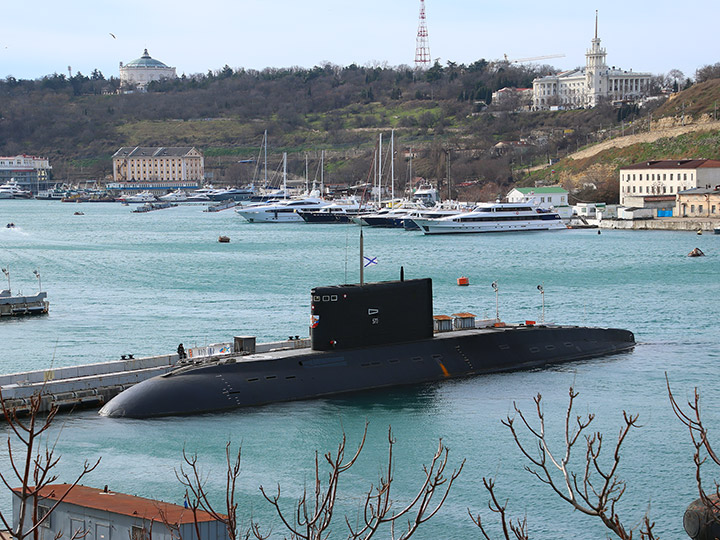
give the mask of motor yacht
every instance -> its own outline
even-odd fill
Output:
[[[439,218],[415,218],[415,222],[424,234],[477,233],[489,232],[538,231],[567,230],[558,213],[541,209],[525,203],[498,203],[480,203],[472,211]]]

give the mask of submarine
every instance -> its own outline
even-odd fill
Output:
[[[359,391],[433,382],[447,379],[539,367],[627,351],[635,346],[634,333],[623,329],[527,323],[512,325],[493,320],[479,325],[471,314],[460,314],[454,319],[433,317],[432,282],[430,278],[405,280],[401,269],[400,280],[369,283],[354,284],[320,287],[311,289],[311,312],[310,339],[290,341],[288,346],[267,350],[256,347],[255,338],[236,337],[233,354],[203,359],[188,359],[167,373],[143,381],[123,391],[105,404],[99,414],[109,417],[144,418],[205,413],[279,402],[316,398]],[[451,328],[439,328],[439,322],[452,322]]]

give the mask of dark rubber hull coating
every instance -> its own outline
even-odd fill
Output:
[[[530,368],[594,357],[629,350],[635,345],[634,335],[627,330],[563,326],[520,327],[461,330],[415,341],[333,351],[295,350],[258,354],[194,366],[181,367],[167,374],[144,381],[124,391],[109,402],[100,412],[103,416],[141,418],[202,413],[372,389],[430,382],[459,377]]]

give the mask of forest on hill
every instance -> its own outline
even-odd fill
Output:
[[[448,62],[421,72],[406,66],[337,66],[328,64],[310,69],[298,68],[252,70],[224,68],[204,74],[151,83],[146,93],[118,93],[119,80],[94,70],[89,76],[52,74],[35,80],[0,79],[0,155],[33,154],[50,158],[56,181],[105,180],[112,171],[111,155],[121,146],[195,146],[206,155],[206,168],[215,183],[232,185],[252,182],[263,134],[267,130],[272,168],[287,151],[289,172],[303,177],[308,156],[315,168],[321,150],[325,150],[326,182],[353,183],[365,181],[371,168],[379,133],[387,140],[394,129],[396,174],[400,184],[409,178],[408,161],[412,155],[412,176],[421,176],[456,196],[458,186],[464,186],[472,197],[493,197],[524,176],[523,169],[559,158],[594,141],[617,126],[634,124],[649,116],[662,99],[648,107],[603,105],[590,110],[532,112],[513,110],[513,105],[492,103],[492,93],[504,87],[529,88],[534,78],[556,72],[552,67],[480,60],[468,65]],[[515,143],[503,148],[495,147],[501,140]],[[656,90],[659,95],[663,81],[659,77]]]

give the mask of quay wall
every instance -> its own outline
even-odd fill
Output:
[[[720,219],[677,218],[656,218],[654,219],[622,220],[614,220],[604,219],[598,222],[599,228],[610,229],[645,230],[667,230],[690,231],[695,232],[699,230],[712,232],[715,228],[720,227]]]

